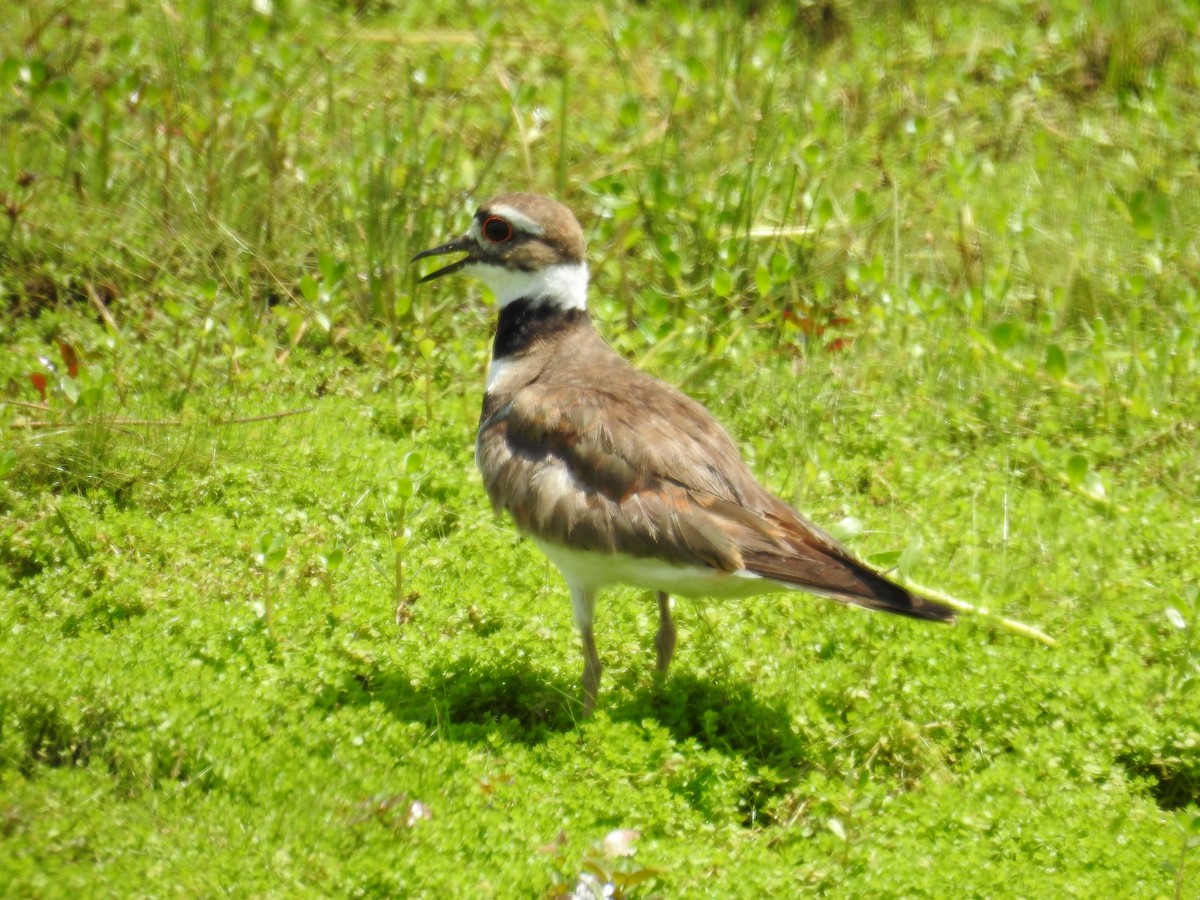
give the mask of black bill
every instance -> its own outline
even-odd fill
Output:
[[[468,236],[462,236],[439,246],[425,250],[415,255],[409,262],[415,262],[424,258],[458,252],[467,252],[468,256],[435,270],[419,279],[420,284],[458,271],[471,261],[470,251],[475,246]]]

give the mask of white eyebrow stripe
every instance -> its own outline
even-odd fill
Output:
[[[517,230],[538,236],[544,235],[544,228],[536,222],[511,206],[502,204],[491,207],[487,212],[506,220]],[[472,227],[476,228],[474,222]]]

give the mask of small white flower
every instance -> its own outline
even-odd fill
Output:
[[[615,896],[615,885],[610,882],[602,882],[595,875],[586,872],[581,874],[570,896],[570,900],[606,900]]]
[[[432,813],[428,806],[419,800],[414,800],[409,805],[407,813],[406,823],[407,827],[412,827],[422,820],[428,820],[433,818]]]
[[[603,849],[606,856],[611,857],[628,857],[636,853],[632,843],[640,837],[640,832],[629,829],[617,829],[608,833],[604,839]]]

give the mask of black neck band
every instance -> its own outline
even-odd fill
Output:
[[[493,349],[493,358],[497,359],[521,353],[532,344],[557,332],[571,328],[588,319],[587,309],[577,308],[563,309],[552,302],[536,298],[520,298],[509,303],[500,311]]]

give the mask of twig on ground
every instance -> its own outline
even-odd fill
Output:
[[[1038,628],[997,614],[983,607],[978,607],[936,589],[905,580],[904,585],[917,593],[951,607],[957,611],[981,617],[997,625],[1002,629],[1040,642],[1050,647],[1057,647],[1057,641]]]
[[[18,419],[9,424],[9,429],[41,429],[55,427],[79,427],[98,424],[119,427],[181,427],[194,424],[206,424],[214,426],[239,425],[288,417],[312,412],[312,407],[253,416],[225,419],[142,419],[122,417],[87,419],[76,422]],[[0,403],[8,403],[41,410],[46,408],[18,401],[0,400]]]

